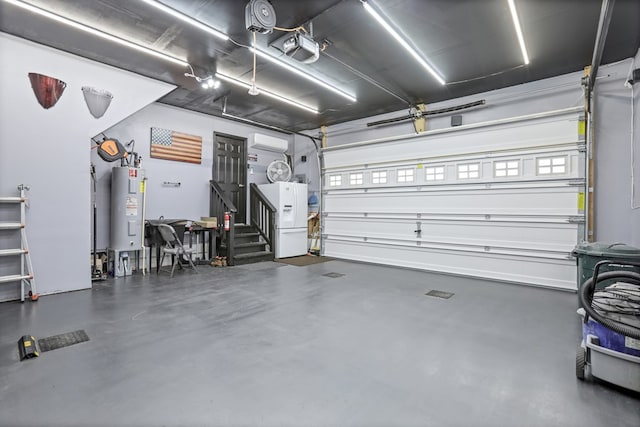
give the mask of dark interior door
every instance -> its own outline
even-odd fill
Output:
[[[247,169],[246,148],[246,140],[242,138],[216,133],[214,133],[214,158],[212,175],[212,179],[218,183],[225,193],[237,208],[237,213],[234,219],[236,223],[246,223],[246,173]]]

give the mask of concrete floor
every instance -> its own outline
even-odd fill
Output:
[[[43,297],[36,303],[0,303],[0,425],[5,426],[537,426],[640,426],[640,396],[600,382],[581,382],[575,379],[575,351],[581,334],[575,294],[342,261],[333,261],[306,267],[295,267],[271,262],[218,269],[200,266],[200,274],[179,271],[173,280],[166,276],[137,276],[97,283],[92,290]],[[25,333],[39,338],[84,328],[91,341],[41,354],[40,358],[19,362],[16,341]],[[449,301],[423,295],[431,289],[456,293]],[[322,276],[331,271],[346,275],[337,279]]]

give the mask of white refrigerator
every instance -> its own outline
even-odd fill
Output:
[[[275,240],[275,258],[283,258],[307,254],[307,235],[308,231],[307,226],[307,217],[308,213],[307,200],[307,184],[288,182],[275,182],[277,183],[263,184],[258,186],[268,200],[277,208],[275,224],[276,231]]]

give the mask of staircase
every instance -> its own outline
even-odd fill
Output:
[[[218,255],[227,256],[227,265],[232,266],[274,260],[275,248],[275,217],[277,213],[275,208],[265,197],[254,182],[250,184],[250,224],[236,224],[234,218],[237,211],[235,206],[216,181],[211,180],[210,216],[225,218],[225,228],[221,230],[220,235]]]
[[[261,236],[257,228],[251,225],[241,224],[235,224],[235,233],[233,241],[233,259],[230,263],[228,259],[229,265],[240,265],[266,261],[272,261],[274,258],[274,252],[270,250],[267,243]],[[220,247],[221,253],[228,253],[226,242],[223,242]]]

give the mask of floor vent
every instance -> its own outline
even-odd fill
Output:
[[[37,340],[41,352],[45,352],[72,345],[84,342],[89,341],[89,337],[84,330],[77,330],[77,331],[61,334]]]
[[[425,295],[433,297],[435,297],[443,299],[447,299],[451,298],[454,294],[454,293],[442,291],[434,290],[429,290]]]
[[[330,273],[323,274],[324,277],[335,278],[337,278],[345,276],[345,274],[338,273],[334,272],[330,272]]]

